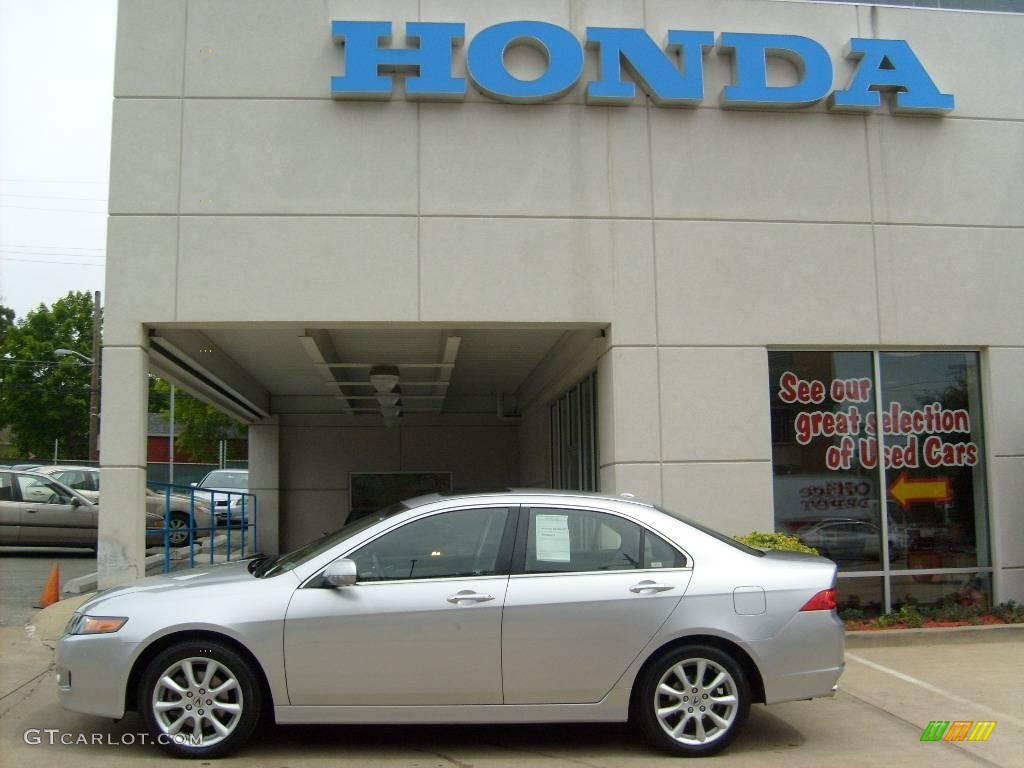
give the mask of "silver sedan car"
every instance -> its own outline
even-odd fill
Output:
[[[677,755],[711,755],[734,740],[754,702],[771,703],[831,695],[843,668],[843,631],[835,610],[836,564],[817,556],[754,550],[714,532],[632,499],[547,491],[511,491],[487,494],[418,497],[360,519],[291,553],[159,576],[99,593],[73,616],[57,646],[57,685],[64,708],[112,719],[137,709],[157,744],[177,756],[207,758],[225,754],[244,744],[263,715],[289,723],[382,723],[620,721],[635,718],[655,746]]]

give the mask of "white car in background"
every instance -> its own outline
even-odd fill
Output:
[[[65,465],[45,465],[36,467],[30,471],[55,479],[76,491],[84,497],[95,503],[99,499],[100,472],[98,468],[89,466]]]
[[[248,469],[218,469],[209,472],[197,483],[191,484],[195,490],[193,494],[197,502],[213,509],[217,525],[245,523],[252,509],[253,501],[248,495]]]

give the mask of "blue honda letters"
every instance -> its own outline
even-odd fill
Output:
[[[893,113],[944,114],[954,109],[954,96],[940,91],[905,40],[851,38],[845,57],[858,63],[847,88],[833,91],[834,69],[828,53],[819,42],[799,35],[724,33],[717,38],[709,31],[669,30],[665,47],[659,46],[643,29],[590,27],[586,31],[585,47],[596,51],[599,79],[588,82],[585,93],[588,104],[625,105],[637,98],[636,85],[660,106],[697,106],[704,98],[704,57],[711,48],[731,60],[733,77],[718,97],[723,108],[800,108],[825,100],[830,111],[865,112],[879,107],[881,91],[894,92]],[[411,48],[391,48],[392,23],[388,21],[333,21],[332,32],[335,42],[345,46],[345,75],[331,77],[331,93],[335,99],[391,99],[393,89],[391,73],[406,72],[405,88],[408,99],[459,101],[466,97],[466,78],[452,76],[452,49],[463,44],[466,25],[459,23],[408,22],[405,29]],[[554,24],[535,21],[513,21],[486,27],[469,42],[466,58],[467,77],[482,94],[509,103],[539,103],[558,99],[576,86],[584,72],[584,47],[571,32]],[[518,44],[532,46],[546,56],[545,72],[532,81],[518,78],[505,67],[505,53]],[[788,59],[797,71],[797,83],[777,86],[769,83],[769,59]]]

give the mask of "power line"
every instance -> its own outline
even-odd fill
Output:
[[[0,252],[9,253],[20,255],[64,256],[75,258],[106,259],[105,254],[100,253],[96,254],[90,253],[64,253],[52,251],[37,251],[0,247]]]
[[[83,184],[106,185],[109,183],[105,181],[64,180],[25,179],[2,177],[0,181],[14,182],[19,183],[44,183],[67,184]]]
[[[36,264],[59,265],[89,266],[94,267],[105,267],[105,263],[75,262],[39,260],[24,258],[19,258],[4,256],[0,256],[0,261],[26,262]]]
[[[33,195],[29,195],[13,193],[0,193],[0,197],[16,197],[21,198],[44,199],[69,200],[84,201],[92,201],[107,202],[108,198],[97,198],[75,197],[53,196]]]
[[[42,249],[69,250],[87,250],[102,251],[106,248],[90,247],[62,246],[56,246],[32,244],[10,244],[0,243],[0,248],[19,248]]]
[[[107,211],[102,211],[78,209],[45,208],[43,207],[32,207],[4,204],[0,204],[0,208],[7,208],[28,210],[74,213],[89,213],[107,215]]]

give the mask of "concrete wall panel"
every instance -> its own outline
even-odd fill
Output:
[[[727,462],[705,463],[664,464],[662,468],[664,488],[664,506],[666,510],[694,520],[729,535],[741,535],[755,530],[774,531],[772,500],[772,470],[770,461],[739,463]]]
[[[178,209],[181,136],[181,101],[166,99],[119,99],[114,101],[110,177],[109,210],[112,214],[176,213]]]
[[[767,354],[762,348],[661,348],[659,352],[662,450],[663,461],[725,460],[769,460],[771,456]]]
[[[1024,229],[925,227],[892,227],[877,227],[878,269],[878,298],[882,342],[887,344],[944,345],[1019,345],[1024,338],[1024,308],[1020,288],[1024,281]]]
[[[114,90],[115,97],[181,97],[182,91],[186,26],[186,12],[187,0],[133,0],[119,3]]]
[[[144,340],[140,317],[152,322],[166,322],[175,320],[175,285],[153,277],[174,275],[177,267],[177,220],[172,217],[149,217],[119,216],[108,219],[108,240],[107,259],[118,268],[106,270],[106,281],[104,301],[103,333],[104,343],[110,345],[141,345]]]
[[[647,151],[645,114],[644,110],[574,106],[554,106],[531,109],[521,105],[425,104],[421,106],[421,210],[423,214],[458,215],[569,216],[650,216],[650,164]]]
[[[662,344],[814,344],[826,337],[834,344],[877,344],[878,326],[875,298],[874,260],[871,227],[863,225],[816,225],[773,223],[658,222],[656,231],[659,340]]]
[[[371,316],[381,320],[417,320],[417,282],[416,221],[411,219],[307,217],[191,217],[182,219],[180,263],[178,273],[178,318],[182,320],[230,320],[251,318],[314,321],[356,320]]]
[[[417,209],[416,172],[417,165],[416,106],[408,103],[337,103],[332,101],[222,100],[190,100],[186,102],[182,173],[182,212],[200,214],[222,213],[275,214],[415,214]]]

